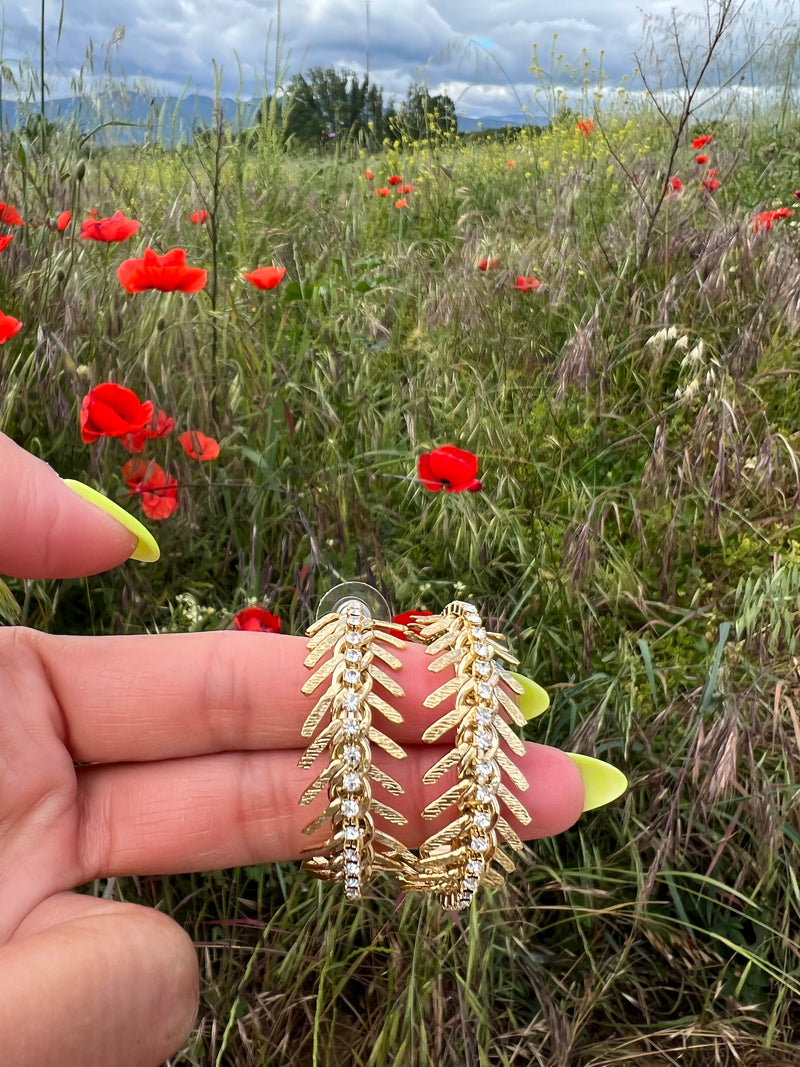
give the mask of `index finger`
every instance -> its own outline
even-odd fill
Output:
[[[18,446],[8,437],[0,432],[0,574],[22,578],[76,577],[104,571],[128,559],[137,546],[137,537],[114,519],[73,492],[49,465]]]
[[[308,742],[301,737],[302,725],[323,690],[307,696],[301,689],[311,674],[303,664],[307,651],[305,638],[285,635],[230,631],[183,634],[86,637],[54,636],[26,630],[26,639],[37,653],[55,702],[51,711],[75,761],[100,763],[155,760],[240,750],[303,749]],[[401,743],[419,740],[425,726],[440,714],[423,707],[425,696],[442,682],[441,676],[428,674],[429,659],[421,645],[410,644],[396,651],[404,666],[392,674],[407,694],[400,701],[376,687],[404,715],[403,723],[391,727],[391,735]]]

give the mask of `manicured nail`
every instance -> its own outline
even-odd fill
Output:
[[[566,753],[577,767],[583,780],[585,789],[584,812],[600,807],[616,799],[624,793],[628,786],[627,778],[621,771],[604,761],[578,753]]]
[[[514,672],[508,672],[522,688],[523,692],[518,695],[518,706],[525,718],[529,721],[543,714],[549,706],[549,696],[543,688],[529,678]]]
[[[160,558],[160,550],[157,543],[151,533],[133,516],[107,497],[93,488],[73,479],[63,479],[64,484],[84,499],[100,508],[117,521],[137,538],[137,545],[130,558],[139,561],[149,563],[154,562]]]

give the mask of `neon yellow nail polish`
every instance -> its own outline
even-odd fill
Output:
[[[518,706],[525,718],[529,721],[543,714],[549,706],[549,696],[543,688],[529,678],[515,672],[509,672],[512,678],[523,687],[523,691],[518,697]]]
[[[584,812],[600,807],[616,799],[624,793],[628,786],[627,778],[621,771],[604,761],[578,753],[566,753],[577,767],[583,780],[585,789]]]
[[[93,488],[73,479],[63,479],[64,484],[84,499],[100,508],[117,521],[137,538],[138,543],[130,558],[139,561],[149,563],[154,562],[160,558],[160,549],[152,534],[133,516],[107,497]]]

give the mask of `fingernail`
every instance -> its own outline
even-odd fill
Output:
[[[616,799],[624,793],[628,786],[627,778],[621,771],[604,761],[578,753],[566,753],[577,767],[583,780],[585,792],[584,812],[600,807]]]
[[[507,672],[522,688],[522,692],[518,694],[518,706],[525,718],[529,721],[543,714],[549,706],[549,696],[543,688],[529,678],[514,672]]]
[[[137,538],[137,545],[130,558],[139,561],[149,563],[154,562],[160,558],[160,550],[157,543],[151,533],[133,516],[107,497],[93,488],[73,479],[63,479],[64,484],[84,499],[100,508],[121,524]]]

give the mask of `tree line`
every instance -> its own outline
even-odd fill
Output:
[[[360,140],[379,144],[386,140],[422,140],[447,133],[457,134],[457,120],[454,101],[446,94],[430,94],[425,86],[414,83],[409,86],[405,99],[396,106],[393,101],[385,103],[382,88],[371,82],[367,74],[361,77],[352,71],[333,68],[312,67],[304,74],[298,73],[293,76],[284,95],[264,100],[261,106],[260,119],[279,120],[285,141],[307,147],[329,147],[343,141]]]

